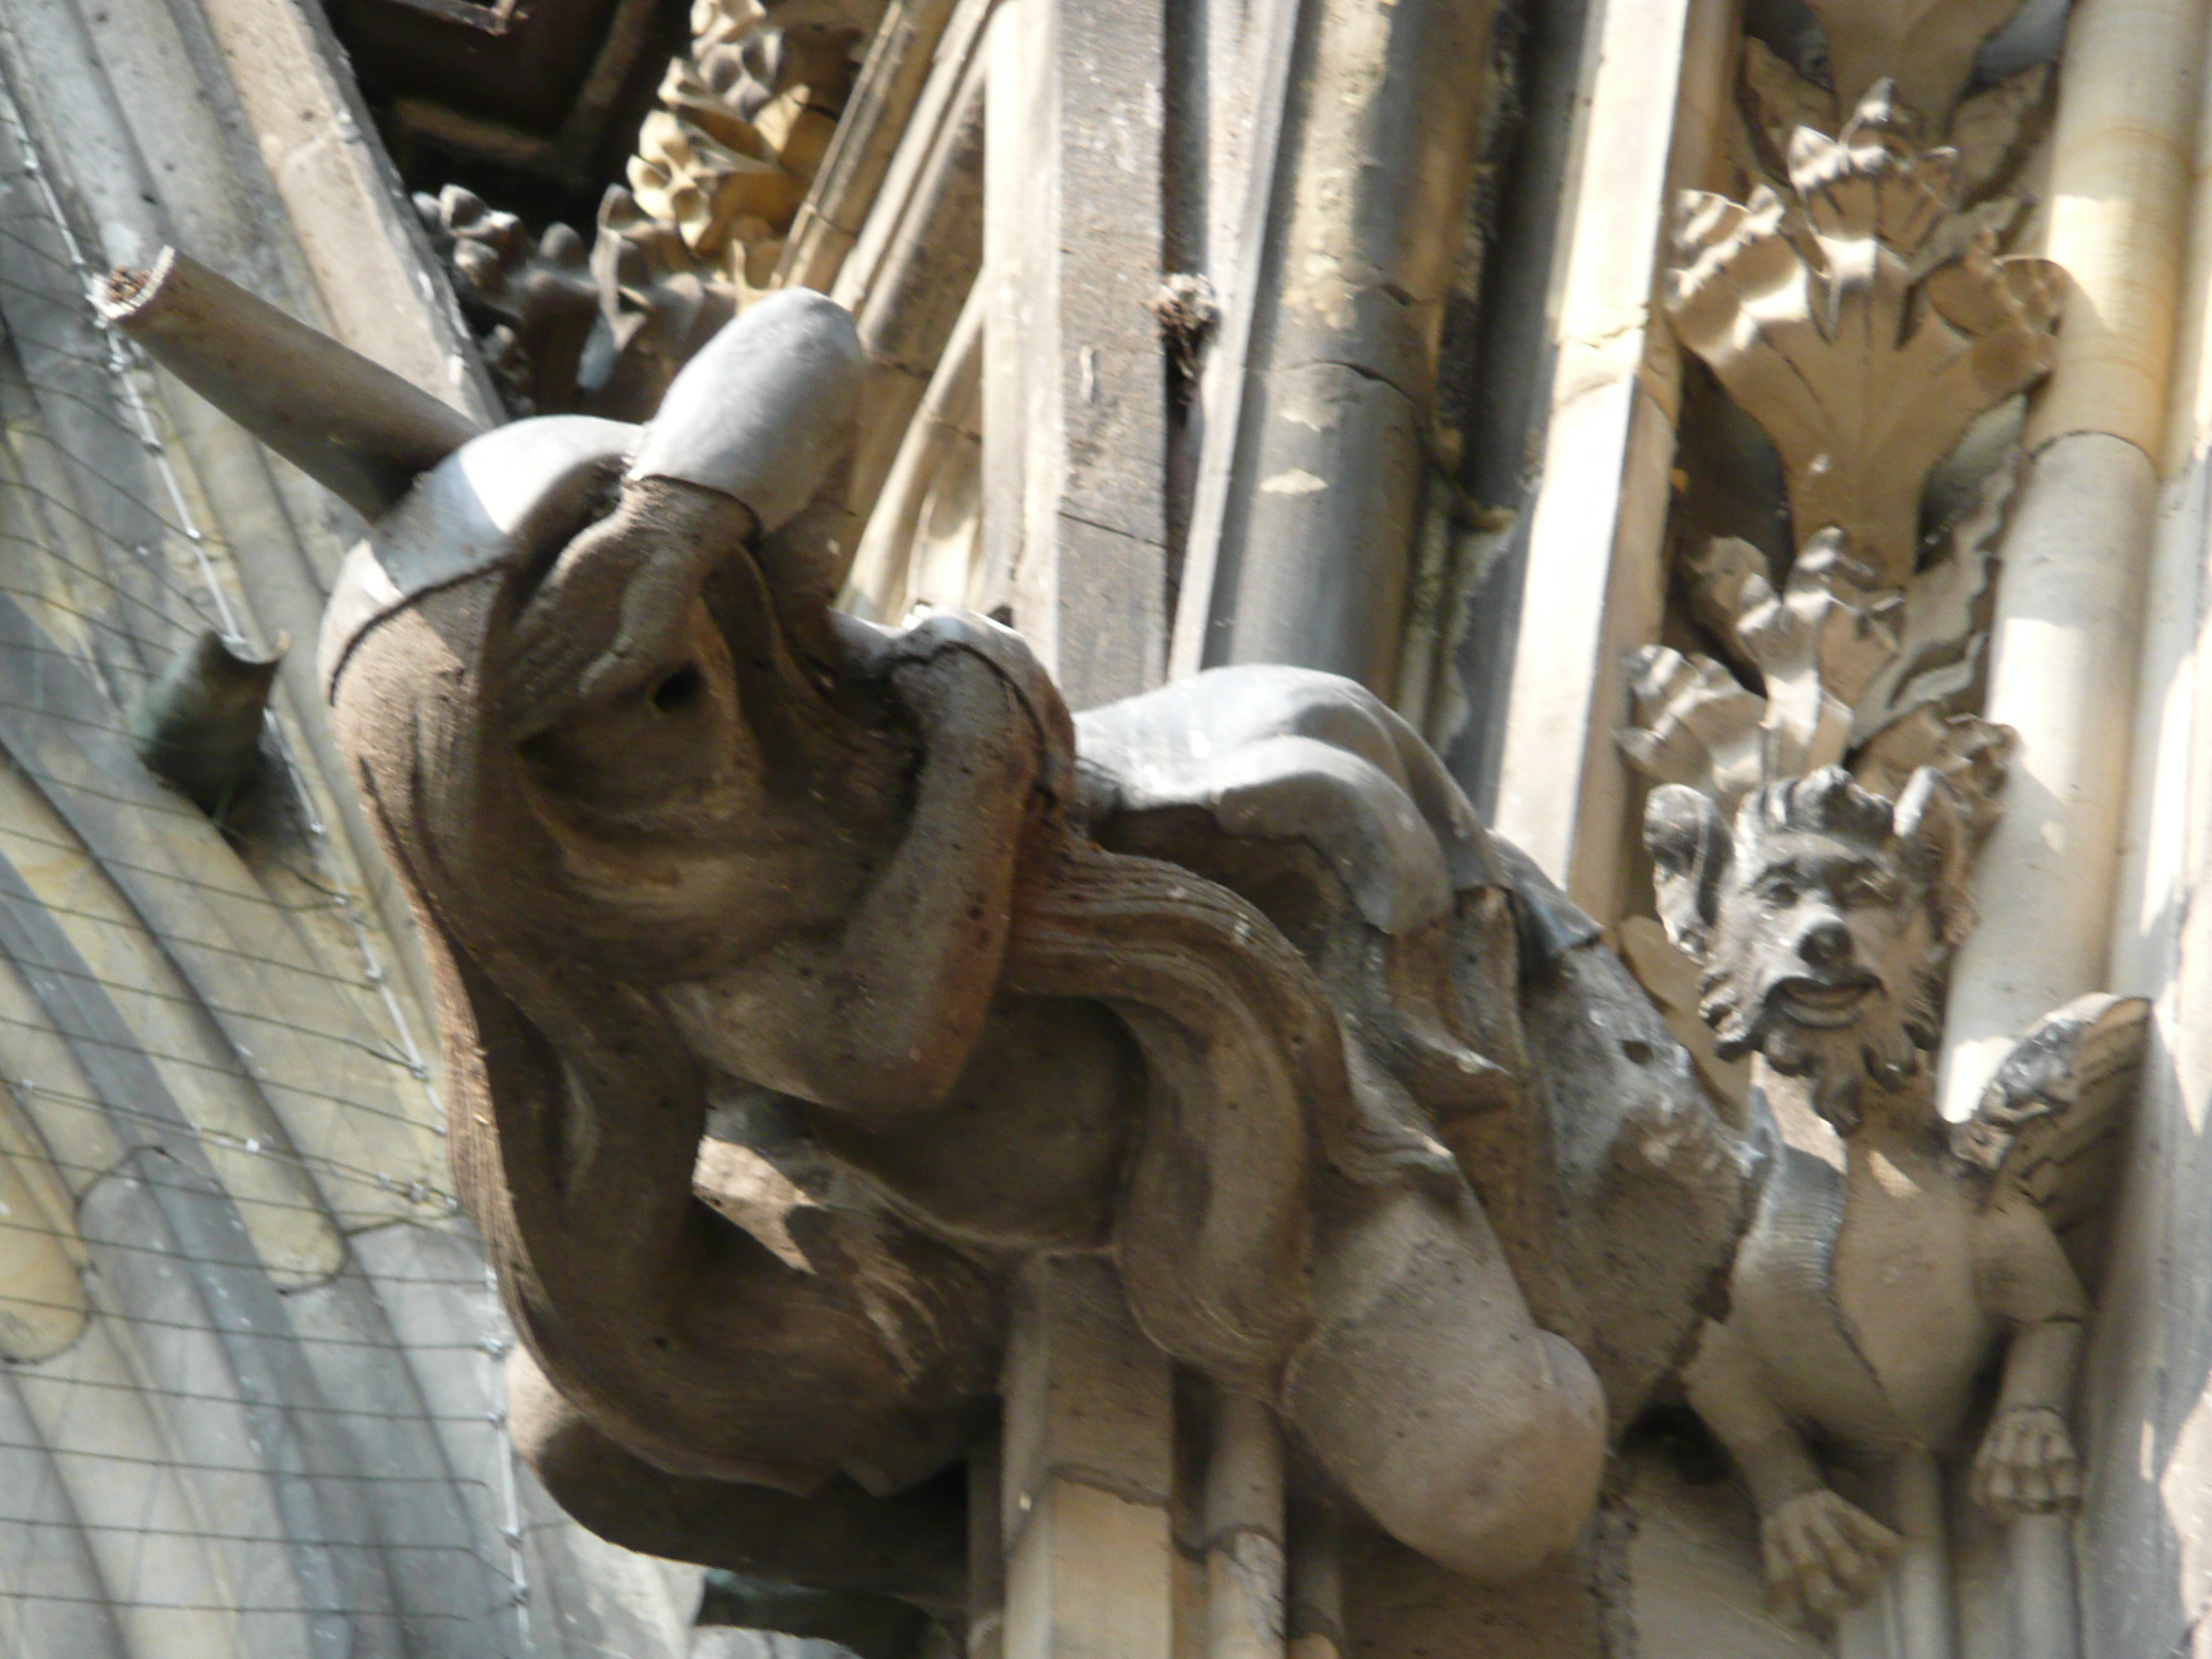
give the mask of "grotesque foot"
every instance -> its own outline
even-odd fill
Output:
[[[1824,1486],[1787,1499],[1764,1516],[1761,1529],[1765,1572],[1771,1596],[1782,1613],[1799,1624],[1825,1623],[1839,1612],[1866,1599],[1903,1546],[1900,1536]]]
[[[1992,1510],[2008,1516],[2048,1514],[2075,1505],[2083,1495],[2081,1466],[2063,1417],[2055,1410],[2037,1407],[2015,1407],[2001,1412],[1984,1436],[1972,1468],[1972,1491],[1977,1500]]]

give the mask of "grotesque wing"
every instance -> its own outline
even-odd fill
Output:
[[[2148,1034],[2147,1000],[2100,994],[2081,997],[2044,1017],[2018,1042],[1984,1091],[1974,1116],[1954,1131],[1954,1150],[1962,1159],[1996,1177],[1990,1198],[2014,1190],[2039,1206],[2073,1251],[2078,1235],[2095,1231],[2117,1176],[2116,1164]]]

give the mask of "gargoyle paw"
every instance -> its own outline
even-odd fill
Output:
[[[1761,1529],[1765,1572],[1771,1595],[1782,1613],[1797,1624],[1824,1623],[1869,1595],[1903,1545],[1898,1534],[1826,1487],[1793,1496],[1764,1516]]]
[[[1042,755],[1042,737],[1005,673],[981,654],[956,646],[898,665],[890,675],[895,691],[923,727],[932,753],[957,757],[963,770],[974,775],[978,789],[1024,788],[1035,775]]]
[[[578,532],[516,617],[508,646],[508,713],[517,738],[530,736],[593,702],[638,689],[687,660],[692,615],[706,572],[748,536],[754,522],[748,509],[728,495],[678,480],[649,478],[630,481],[612,512]]]
[[[2082,1496],[2082,1469],[2063,1418],[2057,1411],[2040,1407],[2014,1407],[2001,1413],[1985,1434],[1972,1468],[1972,1489],[1977,1500],[1990,1510],[2008,1516],[2046,1514],[2075,1505]]]

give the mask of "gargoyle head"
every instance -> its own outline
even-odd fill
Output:
[[[1954,793],[1932,768],[1916,771],[1897,803],[1864,791],[1843,769],[1832,768],[1756,791],[1741,806],[1732,830],[1709,798],[1681,785],[1655,790],[1645,812],[1645,842],[1656,865],[1658,910],[1672,939],[1704,967],[1701,1012],[1729,1059],[1757,1051],[1784,1075],[1813,1077],[1814,1106],[1844,1133],[1858,1127],[1863,1079],[1891,1093],[1919,1070],[1919,1054],[1938,1044],[1944,968],[1972,921],[1964,884],[1969,843]]]

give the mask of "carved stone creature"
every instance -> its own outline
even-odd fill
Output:
[[[1778,1146],[1753,1226],[1734,1264],[1729,1318],[1708,1326],[1686,1375],[1692,1403],[1733,1455],[1760,1514],[1766,1577],[1779,1602],[1802,1618],[1825,1620],[1869,1595],[1900,1553],[1897,1594],[1907,1659],[1948,1654],[1949,1589],[1941,1474],[1980,1411],[1976,1383],[1993,1355],[2003,1355],[1997,1395],[1971,1467],[1975,1497],[2002,1515],[2046,1513],[2079,1498],[2081,1472],[2066,1427],[2088,1300],[2061,1233],[2082,1217],[2098,1162],[2112,1148],[2142,1048],[2144,1004],[2087,997],[2050,1016],[2020,1045],[1969,1122],[1951,1132],[1936,1114],[1929,1056],[1939,1040],[1943,966],[1971,924],[1965,888],[1969,835],[1948,785],[1923,767],[1893,805],[1834,769],[1757,791],[1729,826],[1709,798],[1678,785],[1653,793],[1644,829],[1668,933],[1704,967],[1702,1011],[1724,1056],[1755,1055],[1756,1108]],[[1843,1138],[1841,1169],[1812,1151],[1815,1115]]]
[[[848,318],[821,297],[795,291],[752,307],[684,370],[646,428],[573,416],[522,422],[472,440],[421,477],[350,557],[325,622],[323,659],[339,738],[419,915],[441,982],[457,1175],[524,1340],[511,1377],[516,1437],[563,1504],[605,1535],[652,1553],[949,1609],[958,1603],[956,1463],[991,1421],[1010,1275],[1038,1251],[1109,1256],[1146,1334],[1182,1364],[1273,1405],[1326,1483],[1433,1559],[1486,1577],[1522,1571],[1574,1538],[1594,1502],[1606,1436],[1678,1362],[1741,1225],[1747,1161],[1711,1109],[1684,1053],[1583,918],[1483,827],[1411,729],[1356,685],[1282,669],[1222,671],[1073,720],[1017,635],[958,614],[894,633],[836,614],[817,489],[848,441],[860,359]]]
[[[1300,1475],[1448,1566],[1494,1577],[1527,1567],[1576,1536],[1595,1498],[1606,1437],[1677,1364],[1743,1224],[1747,1159],[1595,927],[1484,830],[1417,736],[1358,686],[1284,669],[1227,670],[1073,720],[1016,635],[960,615],[893,633],[830,611],[840,515],[818,498],[850,440],[861,358],[848,317],[801,291],[754,307],[678,377],[650,427],[557,416],[479,434],[451,410],[173,252],[110,283],[106,313],[194,387],[337,491],[371,521],[325,611],[321,669],[363,799],[416,907],[440,987],[457,1175],[523,1339],[509,1378],[515,1440],[580,1519],[632,1547],[858,1598],[847,1628],[912,1627],[870,1597],[956,1616],[962,1597],[961,1458],[992,1429],[1011,1279],[1038,1254],[1089,1253],[1112,1263],[1144,1333],[1214,1385],[1267,1403],[1300,1449]]]

